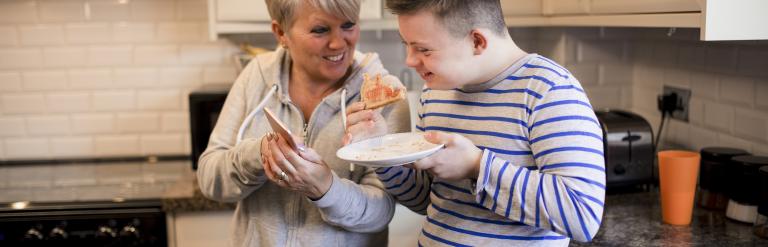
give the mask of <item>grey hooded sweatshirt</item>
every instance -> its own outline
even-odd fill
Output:
[[[349,164],[337,158],[335,153],[342,145],[344,130],[342,121],[341,100],[349,104],[359,101],[363,73],[388,75],[376,54],[355,52],[354,71],[342,88],[324,98],[309,118],[305,120],[301,111],[292,102],[288,92],[288,78],[291,61],[286,49],[278,49],[277,51],[259,55],[250,62],[232,86],[211,136],[207,149],[200,157],[197,175],[201,191],[206,197],[220,201],[237,203],[233,225],[234,235],[232,240],[233,246],[387,246],[387,226],[393,215],[396,204],[378,179],[373,169],[356,165],[352,172]],[[238,129],[245,118],[266,96],[275,84],[278,91],[265,101],[265,107],[274,112],[295,135],[303,135],[304,145],[317,151],[333,171],[333,180],[329,191],[320,200],[312,201],[300,193],[281,188],[266,178],[260,156],[260,141],[262,136],[271,130],[262,111],[258,112],[245,130],[242,141],[236,145]],[[410,131],[408,102],[402,101],[384,108],[383,115],[387,120],[390,133]],[[340,98],[342,89],[346,89],[346,99]]]

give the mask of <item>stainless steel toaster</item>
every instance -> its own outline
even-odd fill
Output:
[[[606,174],[606,181],[608,189],[619,187],[648,184],[653,182],[654,176],[654,160],[653,133],[650,124],[642,117],[638,115],[627,111],[610,109],[606,110],[599,110],[595,112],[603,130],[604,147]]]

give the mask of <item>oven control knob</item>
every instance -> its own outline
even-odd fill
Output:
[[[141,235],[138,227],[140,223],[138,219],[134,219],[133,222],[123,227],[119,234],[120,242],[127,245],[132,246],[140,246]]]
[[[617,164],[615,168],[614,166],[614,173],[617,175],[622,175],[626,173],[626,169],[623,165],[619,164]]]
[[[49,235],[50,240],[51,239],[55,239],[60,240],[67,239],[68,235],[63,226],[57,226],[52,229]]]
[[[32,241],[43,240],[44,238],[43,234],[40,232],[40,228],[42,227],[35,227],[28,229],[24,236],[24,240],[28,241]]]
[[[102,225],[103,226],[99,226],[97,231],[96,236],[98,238],[104,238],[109,239],[114,238],[118,235],[117,234],[114,229],[108,226]]]

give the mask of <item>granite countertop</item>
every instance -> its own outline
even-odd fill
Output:
[[[96,163],[4,166],[0,166],[0,208],[9,206],[15,202],[27,202],[31,205],[55,205],[92,204],[106,202],[112,203],[144,201],[156,201],[167,212],[221,210],[234,208],[234,204],[216,202],[203,197],[198,187],[195,174],[189,161],[160,161],[158,162],[120,162]]]
[[[768,246],[768,239],[762,239],[753,234],[752,225],[738,222],[726,218],[723,211],[713,211],[695,207],[691,226],[675,226],[662,223],[661,218],[661,209],[658,191],[625,194],[608,195],[606,199],[606,206],[601,227],[593,242],[587,244],[571,241],[571,246]]]

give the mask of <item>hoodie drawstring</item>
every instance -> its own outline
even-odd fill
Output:
[[[267,102],[270,98],[277,90],[277,83],[271,87],[271,88],[267,94],[262,100],[247,116],[243,121],[238,131],[237,137],[236,140],[236,144],[239,144],[242,140],[245,130],[250,123],[258,112],[264,108]]]

